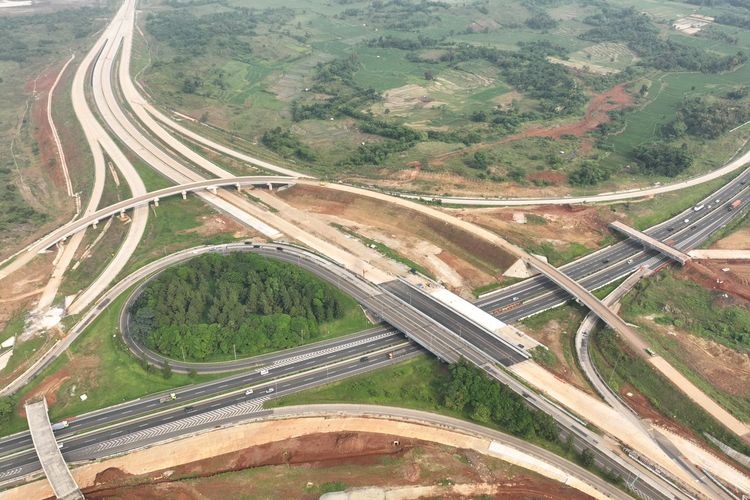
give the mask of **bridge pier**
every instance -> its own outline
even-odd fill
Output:
[[[158,207],[159,205],[159,198],[157,197],[155,198],[154,198],[153,202],[155,207]]]
[[[213,194],[216,195],[217,193],[217,188],[215,187],[208,187],[207,190]]]
[[[267,188],[268,186],[269,191],[273,191],[273,187],[272,183],[268,182],[270,183],[267,183]]]
[[[97,220],[95,220],[92,224],[93,229],[97,229],[97,227],[99,222],[98,218]]]
[[[236,183],[235,185],[238,192],[242,192],[242,188],[240,183]]]
[[[181,191],[181,195],[183,200],[186,200],[187,194],[187,192],[185,191]]]

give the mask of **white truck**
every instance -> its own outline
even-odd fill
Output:
[[[51,425],[52,430],[55,431],[63,429],[68,427],[69,426],[69,422],[67,420],[63,420],[63,421],[55,423]]]

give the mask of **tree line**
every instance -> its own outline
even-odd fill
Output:
[[[664,138],[680,138],[686,134],[709,139],[714,139],[735,127],[750,120],[750,104],[733,102],[730,101],[743,98],[747,91],[746,87],[731,90],[727,95],[729,100],[709,99],[701,97],[684,99],[678,108],[675,119],[664,125],[660,131]]]
[[[747,61],[747,56],[741,52],[727,56],[720,56],[698,48],[689,46],[667,39],[662,39],[657,28],[652,23],[647,15],[639,12],[634,7],[622,8],[603,5],[599,13],[584,18],[584,23],[595,26],[580,36],[582,39],[595,42],[622,42],[642,58],[640,64],[658,69],[671,71],[682,70],[715,73],[731,70]]]
[[[346,296],[310,273],[291,265],[277,262],[249,253],[234,253],[226,256],[211,254],[199,256],[187,263],[167,270],[147,285],[130,309],[130,333],[148,347],[168,357],[191,360],[202,360],[222,355],[251,355],[295,346],[319,337],[321,333],[320,324],[342,317],[353,304]]]

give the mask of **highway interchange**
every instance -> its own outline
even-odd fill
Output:
[[[397,352],[396,360],[415,355],[422,350],[399,335],[392,327],[382,326],[354,337],[240,362],[236,365],[207,365],[204,370],[217,372],[241,366],[271,364],[275,368],[265,377],[256,371],[181,389],[177,401],[161,404],[157,395],[75,418],[69,427],[58,434],[65,444],[64,455],[70,460],[86,460],[143,445],[145,441],[122,442],[111,448],[99,449],[95,446],[147,429],[167,426],[164,434],[149,437],[154,442],[184,431],[167,425],[201,415],[216,415],[216,419],[197,423],[191,430],[239,416],[214,412],[241,404],[250,413],[259,411],[259,405],[248,404],[270,398],[267,388],[274,387],[273,395],[284,394],[390,364],[386,352]],[[518,382],[489,364],[498,363],[507,366],[523,359],[514,349],[490,342],[484,331],[436,304],[397,281],[384,285],[385,294],[316,258],[295,256],[293,247],[282,251],[268,245],[255,250],[307,267],[354,296],[372,312],[409,334],[412,338],[447,361],[454,361],[458,352],[522,394],[526,392]],[[150,164],[180,183],[209,183],[165,153],[154,154],[150,151],[162,149],[131,124],[119,107],[109,76],[114,70],[113,62],[118,50],[129,51],[128,36],[132,36],[132,20],[125,15],[110,26],[111,36],[97,46],[103,56],[87,60],[96,63],[93,73],[95,102],[110,131]],[[695,213],[691,208],[645,232],[684,251],[696,247],[739,214],[726,208],[734,199],[747,199],[750,174],[747,170],[705,200],[707,208]],[[644,265],[654,269],[670,262],[665,258],[627,239],[560,268],[590,291],[627,275]],[[568,301],[571,296],[545,277],[535,277],[486,296],[476,303],[508,324]],[[0,482],[39,469],[26,432],[0,441]],[[596,456],[599,464],[619,470],[625,478],[635,470],[644,478],[635,489],[650,497],[660,497],[672,488],[653,474],[600,450]],[[581,428],[580,422],[562,409],[532,394],[529,403],[555,416],[564,431],[576,433],[576,446],[595,444],[598,435]],[[130,277],[130,281],[107,289],[84,319],[89,322],[117,295],[155,271],[155,267]],[[149,113],[172,128],[180,127],[142,101],[142,112],[134,111],[143,122]],[[120,84],[125,95],[136,92],[126,72],[127,64],[120,64]],[[203,198],[233,215],[238,211],[212,194],[202,194]],[[216,247],[183,252],[166,266],[204,251],[228,251]],[[98,131],[97,141],[116,148],[106,132]],[[60,353],[74,340],[75,334],[54,349]],[[133,189],[147,203],[155,194]],[[213,172],[232,184],[229,173]],[[201,157],[193,162],[212,170]],[[134,11],[127,1],[121,13]],[[254,394],[245,395],[245,388],[254,387]],[[175,369],[192,369],[174,362]],[[87,323],[73,329],[80,333]],[[283,175],[298,174],[285,169]],[[679,489],[670,494],[684,495]]]

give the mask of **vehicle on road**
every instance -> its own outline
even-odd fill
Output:
[[[169,393],[171,394],[161,397],[159,400],[160,403],[164,403],[172,400],[176,400],[177,398],[176,394],[174,393]]]
[[[245,392],[246,397],[248,395],[252,395],[253,393],[253,389],[247,389]]]
[[[261,375],[267,375],[269,372],[269,370],[267,369],[261,369],[258,373]]]
[[[389,352],[388,355],[388,359],[393,359],[394,355],[393,352]]]
[[[187,413],[191,412],[195,410],[195,407],[193,406],[187,406],[184,408],[184,412]]]
[[[62,421],[51,425],[51,429],[54,431],[63,429],[69,427],[69,423],[66,419]]]
[[[684,218],[684,223],[687,224],[691,221],[689,220],[691,219],[687,218],[685,220]]]
[[[738,199],[734,201],[728,206],[728,209],[729,211],[734,210],[740,207],[742,203],[742,199]]]
[[[653,351],[649,348],[645,348],[645,352],[650,356],[656,356],[655,352]]]
[[[632,258],[631,258],[627,260],[627,264],[633,264],[633,262],[634,262]]]
[[[362,362],[366,362],[370,359],[369,358],[368,356],[365,356],[361,357],[359,361]]]
[[[697,212],[703,209],[706,206],[703,204],[698,204],[700,205],[696,205],[693,209],[694,212]]]
[[[269,394],[274,392],[274,388],[270,387],[272,388],[268,388],[266,391],[266,393],[270,393]]]

